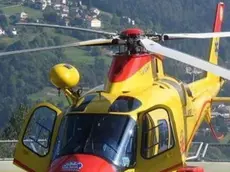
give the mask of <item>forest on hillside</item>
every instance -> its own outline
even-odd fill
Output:
[[[98,58],[104,54],[102,48],[83,48],[84,52],[93,59],[90,64],[85,62],[88,60],[77,61],[72,59],[68,59],[63,50],[50,51],[37,53],[24,54],[1,59],[0,64],[0,80],[1,84],[0,91],[0,127],[5,126],[4,131],[11,130],[10,128],[14,123],[15,114],[24,114],[17,111],[26,111],[27,108],[21,108],[21,104],[30,107],[34,104],[28,99],[28,95],[35,93],[47,87],[51,87],[48,77],[48,72],[53,65],[62,62],[68,62],[73,64],[78,67],[82,75],[81,85],[92,87],[103,82],[109,66],[104,59]],[[172,33],[185,32],[208,32],[212,31],[213,22],[217,0],[194,0],[190,1],[178,0],[115,0],[84,0],[83,2],[88,8],[92,7],[96,7],[105,12],[100,17],[104,25],[104,29],[112,31],[116,30],[120,31],[125,28],[129,27],[139,27],[143,29],[147,32]],[[94,36],[77,32],[36,28],[25,28],[23,27],[19,29],[19,35],[15,38],[0,38],[0,51],[5,51],[46,46],[58,45],[67,42],[63,38],[64,35],[75,39],[73,40],[85,40]],[[178,41],[171,41],[163,44],[203,58],[207,59],[209,48],[209,40],[182,40]],[[191,76],[181,71],[185,71],[185,65],[171,60],[165,59],[165,68],[167,73],[175,76],[186,82],[191,80]],[[220,46],[220,61],[221,65],[229,68],[230,41],[222,38]],[[52,8],[52,6],[43,11],[40,20],[46,23],[58,22],[60,19]],[[0,26],[3,28],[9,28],[13,27],[16,19],[14,15],[8,16],[0,9]],[[230,30],[230,2],[226,1],[225,16],[223,31]],[[122,19],[126,15],[135,21],[135,26],[131,26],[127,24],[123,24]],[[85,25],[83,21],[72,17],[71,21],[74,26],[79,26],[84,27]],[[229,96],[230,87],[227,81],[221,95]],[[110,18],[106,18],[105,13],[109,14]],[[13,121],[13,122],[6,125],[6,121]],[[28,21],[36,21],[33,17]],[[41,102],[43,97],[38,97]],[[18,3],[15,1],[11,0],[12,3]],[[4,134],[4,138],[9,135]],[[71,0],[75,2],[80,0]],[[11,137],[15,138],[16,134]],[[20,130],[19,126],[16,130]]]

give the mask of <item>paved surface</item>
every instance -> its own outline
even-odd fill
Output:
[[[26,171],[22,170],[16,166],[14,165],[13,165],[12,161],[0,161],[0,172],[24,172]]]
[[[192,162],[188,163],[189,164],[187,165],[198,166],[204,167],[205,171],[206,172],[230,172],[230,162]]]
[[[205,172],[230,172],[230,163],[222,163],[206,162],[191,162],[189,163],[188,164],[188,165],[197,166],[201,166],[205,168]],[[25,172],[11,163],[13,162],[11,161],[0,161],[0,172]]]

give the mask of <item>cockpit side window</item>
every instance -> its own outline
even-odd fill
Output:
[[[165,109],[160,108],[149,112],[143,115],[142,122],[142,140],[141,151],[142,157],[146,159],[150,159],[158,155],[159,154],[164,152],[172,148],[174,144],[174,140],[172,132],[172,129],[168,113]]]

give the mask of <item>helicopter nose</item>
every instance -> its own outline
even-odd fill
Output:
[[[69,155],[61,157],[52,162],[49,172],[115,172],[116,170],[114,166],[103,159],[99,157],[92,155],[77,154],[75,155]]]

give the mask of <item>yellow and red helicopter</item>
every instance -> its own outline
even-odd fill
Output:
[[[197,167],[186,167],[186,157],[194,136],[202,121],[211,122],[211,106],[214,101],[230,101],[228,98],[216,97],[224,83],[225,79],[230,79],[230,71],[217,65],[219,42],[220,37],[230,37],[230,32],[221,32],[224,9],[224,3],[220,2],[217,6],[213,32],[209,33],[145,34],[141,29],[133,28],[124,30],[120,34],[116,33],[72,27],[34,23],[18,23],[18,25],[72,29],[109,36],[109,38],[97,39],[57,46],[7,52],[0,53],[0,56],[61,48],[85,46],[120,46],[119,51],[114,56],[105,84],[97,87],[83,95],[73,89],[79,83],[80,75],[75,67],[69,64],[57,64],[50,70],[50,80],[54,86],[63,91],[72,101],[68,109],[62,111],[50,103],[42,103],[33,108],[26,117],[14,154],[14,164],[29,172],[59,172],[75,171],[82,172],[111,172],[115,171],[136,172],[164,172],[198,170]],[[185,39],[187,38],[196,39],[212,38],[210,50],[209,62],[173,49],[163,46],[159,42],[168,40]],[[206,71],[207,75],[203,78],[191,83],[187,84],[165,74],[163,66],[163,56],[179,61]]]

